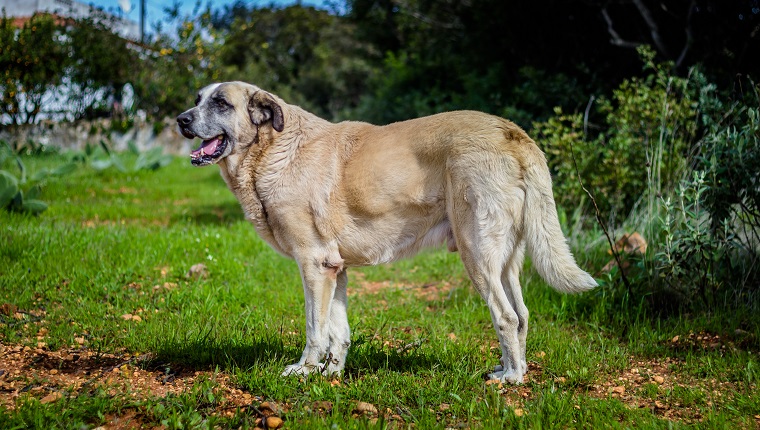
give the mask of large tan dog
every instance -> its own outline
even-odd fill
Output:
[[[385,263],[412,255],[422,248],[447,243],[449,251],[458,251],[475,288],[487,302],[501,347],[502,359],[490,377],[520,384],[527,369],[525,356],[528,316],[519,281],[526,244],[538,273],[555,289],[565,292],[581,292],[597,286],[593,278],[576,265],[561,231],[552,194],[550,176],[543,153],[521,128],[501,118],[473,111],[452,112],[381,126],[358,122],[330,123],[253,85],[240,82],[211,84],[200,91],[195,107],[176,118],[184,137],[203,139],[201,147],[191,153],[193,165],[219,164],[222,176],[261,237],[276,250],[297,262],[303,282],[306,313],[306,347],[299,361],[285,369],[282,375],[339,372],[343,369],[351,337],[347,317],[347,267]]]

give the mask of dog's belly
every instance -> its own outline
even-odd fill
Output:
[[[455,250],[450,221],[444,216],[434,220],[429,219],[405,220],[397,219],[366,223],[358,222],[351,228],[344,230],[338,241],[340,254],[347,266],[361,266],[381,264],[403,259],[412,256],[424,248],[436,247],[448,242],[450,250]]]

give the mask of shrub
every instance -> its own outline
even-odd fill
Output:
[[[633,276],[629,276],[635,295],[653,298],[647,302],[651,309],[659,311],[675,308],[686,310],[714,310],[720,308],[756,310],[760,303],[760,208],[759,204],[760,164],[760,98],[752,82],[753,91],[745,99],[731,102],[717,94],[714,86],[700,78],[699,104],[701,137],[692,147],[687,162],[690,167],[680,182],[672,188],[661,189],[650,187],[649,194],[662,193],[654,205],[640,209],[628,225],[648,224],[649,251],[639,262]],[[613,277],[612,287],[620,287],[620,282]]]
[[[702,305],[710,308],[720,305],[744,305],[757,306],[760,281],[760,180],[760,101],[755,84],[750,81],[752,90],[744,100],[726,104],[716,95],[712,85],[705,85],[701,95],[702,121],[706,129],[704,136],[695,147],[692,177],[686,179],[678,189],[673,204],[670,199],[664,199],[661,208],[661,234],[656,245],[658,252],[651,256],[655,280],[674,290],[681,292],[687,303],[694,307],[693,299],[699,297]]]
[[[601,117],[601,125],[589,121],[592,111],[590,105],[587,113],[566,114],[556,107],[555,116],[544,122],[534,124],[534,133],[546,151],[549,164],[554,174],[559,205],[573,207],[586,194],[577,184],[578,174],[586,187],[592,189],[600,209],[614,222],[622,222],[647,190],[658,196],[663,189],[670,189],[681,178],[688,151],[696,136],[696,119],[697,95],[690,79],[673,76],[668,65],[654,64],[652,50],[640,49],[647,73],[646,77],[626,80],[613,92],[611,98],[599,97],[593,117]]]
[[[585,200],[585,191],[578,185],[578,174],[594,196],[604,217],[631,231],[641,230],[649,244],[644,256],[623,256],[626,278],[616,267],[607,275],[602,293],[611,299],[605,306],[645,306],[658,312],[676,309],[705,310],[721,307],[748,307],[754,310],[760,303],[760,171],[760,101],[757,86],[749,80],[750,91],[733,101],[720,92],[697,70],[691,70],[687,77],[672,76],[668,66],[655,64],[649,51],[641,50],[647,76],[626,80],[607,98],[601,97],[595,109],[584,113],[567,114],[557,109],[553,118],[535,125],[536,134],[546,150],[549,163],[555,176],[555,194],[561,206],[572,207]],[[601,118],[600,124],[594,124],[590,118]]]
[[[64,163],[53,169],[44,168],[37,171],[28,178],[27,170],[24,164],[18,156],[14,155],[9,146],[5,144],[0,149],[0,167],[4,167],[7,160],[12,159],[15,163],[19,172],[19,178],[12,174],[10,170],[0,169],[0,209],[37,214],[47,210],[47,204],[37,198],[42,187],[49,178],[58,177],[72,173],[76,167],[74,163]]]

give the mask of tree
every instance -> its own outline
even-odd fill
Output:
[[[174,117],[191,106],[199,89],[220,78],[221,70],[217,60],[218,43],[215,37],[216,32],[210,24],[210,14],[208,10],[201,13],[197,10],[192,16],[180,16],[178,6],[169,12],[170,25],[177,24],[172,27],[178,32],[174,35],[159,32],[157,39],[143,51],[141,57],[141,66],[137,72],[134,83],[137,108],[142,109],[152,118],[161,120],[167,117]]]
[[[655,0],[593,0],[605,22],[611,45],[624,49],[634,48],[646,44],[653,46],[656,50],[660,60],[672,62],[677,71],[684,73],[694,64],[702,64],[706,70],[714,75],[732,76],[739,72],[743,74],[760,71],[760,39],[758,32],[760,25],[760,2],[753,0],[724,1],[718,0],[693,0],[678,2]]]
[[[234,4],[222,14],[216,14],[212,21],[221,31],[224,41],[219,53],[219,61],[226,66],[224,73],[225,79],[237,79],[249,81],[269,90],[274,91],[294,103],[305,105],[319,114],[334,119],[340,117],[342,113],[356,105],[365,87],[370,65],[365,61],[367,45],[357,42],[354,26],[343,18],[315,8],[296,5],[283,8],[271,7],[247,8],[239,4]]]
[[[109,29],[110,21],[105,17],[94,16],[78,20],[66,31],[70,41],[72,61],[68,70],[69,86],[71,106],[75,106],[75,118],[91,118],[113,113],[114,105],[120,106],[123,86],[133,80],[136,73],[137,53],[130,43]]]
[[[18,29],[13,25],[13,20],[4,15],[0,21],[0,69],[4,74],[0,83],[0,114],[7,118],[1,121],[16,125],[33,123],[42,110],[45,94],[51,94],[61,82],[68,60],[65,43],[60,42],[58,37],[62,32],[62,28],[50,14],[35,14]]]

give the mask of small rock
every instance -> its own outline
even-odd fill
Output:
[[[653,380],[658,384],[660,384],[664,383],[664,378],[662,376],[656,375],[658,376],[654,376]]]
[[[258,408],[265,416],[272,416],[281,414],[281,408],[277,404],[269,402],[262,402]]]
[[[678,341],[680,337],[677,335],[672,338],[671,342],[674,343],[678,342]]]
[[[198,279],[204,279],[208,277],[208,270],[205,264],[199,263],[192,266],[186,275],[187,278]]]
[[[373,405],[369,403],[365,402],[358,402],[356,406],[353,411],[355,413],[359,415],[366,414],[374,415],[378,413],[377,408]]]
[[[52,392],[41,399],[40,401],[42,404],[46,404],[54,402],[58,400],[63,396],[60,392]]]
[[[266,418],[266,424],[267,428],[272,429],[276,429],[280,428],[283,424],[283,420],[280,418],[276,416],[271,416]]]
[[[617,386],[612,388],[612,392],[615,393],[622,395],[625,391],[625,387],[623,386]]]

